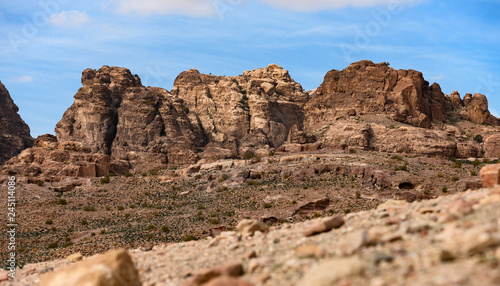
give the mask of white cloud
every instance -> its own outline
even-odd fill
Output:
[[[391,7],[398,8],[402,5],[415,4],[422,1],[418,0],[311,0],[307,1],[301,0],[261,0],[275,7],[290,10],[305,12],[309,12],[322,10],[327,9],[337,9],[347,7],[361,7],[386,6]]]
[[[445,76],[441,74],[441,75],[430,77],[431,80],[434,81],[440,80],[445,78]]]
[[[16,82],[23,83],[31,83],[33,81],[33,77],[26,75],[15,79]]]
[[[73,10],[69,10],[71,11],[63,11],[59,13],[55,14],[54,14],[49,18],[49,22],[50,24],[64,27],[78,27],[89,22],[89,17],[85,12]]]
[[[496,109],[492,108],[489,109],[491,114],[496,117],[499,118],[500,118],[500,114]]]
[[[180,1],[164,0],[119,0],[118,7],[120,13],[136,13],[141,15],[158,14],[181,14],[200,17],[216,15],[217,7],[214,3],[218,3],[217,1],[199,0],[184,0]],[[222,3],[226,1],[218,1]]]

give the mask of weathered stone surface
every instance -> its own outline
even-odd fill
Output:
[[[23,121],[18,113],[19,109],[13,101],[4,85],[0,81],[0,165],[18,154],[23,150],[32,146],[33,144],[33,139],[30,134],[30,130],[27,124]]]
[[[237,277],[242,276],[244,272],[242,264],[238,262],[235,263],[233,263],[204,270],[182,284],[184,286],[196,286],[207,285],[210,281],[211,285],[226,285],[224,284],[215,284],[218,283],[216,279],[222,277]],[[232,283],[235,283],[234,279],[229,281]],[[237,285],[248,285],[246,284],[234,284]]]
[[[449,101],[449,97],[445,96],[437,84],[430,85],[424,79],[421,73],[413,70],[394,70],[384,63],[376,64],[370,61],[361,61],[352,64],[342,71],[332,70],[326,74],[324,81],[317,90],[315,97],[308,102],[305,108],[306,112],[306,121],[305,125],[309,128],[332,121],[337,117],[344,116],[352,113],[351,109],[355,109],[357,114],[384,113],[398,113],[406,120],[410,116],[417,119],[421,127],[430,128],[429,121],[443,121],[445,112],[445,102]],[[427,118],[420,116],[424,114]]]
[[[339,215],[340,216],[336,216],[325,219],[311,226],[304,229],[303,233],[306,237],[315,235],[330,231],[334,228],[340,228],[344,223],[345,222],[343,216]]]
[[[257,231],[263,232],[267,232],[269,228],[267,224],[258,221],[245,219],[239,222],[237,228],[238,232],[239,232],[243,235],[252,235]]]
[[[43,275],[40,280],[40,286],[63,286],[67,285],[82,286],[95,286],[99,285],[118,286],[128,285],[132,286],[136,286],[142,285],[139,279],[138,271],[136,270],[131,258],[125,250],[113,250],[99,256],[75,264],[68,268]]]
[[[302,87],[291,78],[287,71],[276,65],[272,64],[267,67],[251,71],[245,71],[242,76],[226,77],[200,74],[195,68],[182,73],[175,80],[172,94],[184,100],[186,106],[192,115],[198,118],[208,142],[215,146],[231,150],[231,155],[236,154],[243,156],[248,148],[258,149],[267,145],[273,148],[279,147],[286,139],[292,126],[302,124],[304,116],[302,106],[308,99],[308,95],[303,91]]]
[[[356,257],[351,258],[337,259],[323,262],[310,272],[305,275],[298,285],[303,286],[328,286],[333,285],[341,279],[356,275],[360,275],[365,271],[366,267],[366,263],[361,259]]]
[[[481,169],[479,174],[483,183],[484,188],[485,187],[492,187],[496,185],[500,184],[500,164],[495,164],[491,165],[487,165]]]
[[[484,143],[485,157],[490,158],[500,158],[500,134],[495,134],[490,136],[489,136]]]

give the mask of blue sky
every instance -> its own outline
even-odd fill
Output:
[[[179,1],[157,0],[95,0],[79,1],[57,0],[1,1],[0,9],[0,79],[8,88],[24,119],[31,127],[32,136],[51,133],[64,112],[73,103],[73,96],[81,85],[81,72],[87,68],[98,68],[105,65],[126,67],[142,78],[143,84],[171,89],[175,78],[182,71],[195,68],[204,73],[229,76],[276,63],[289,70],[292,77],[308,90],[319,87],[327,70],[344,68],[354,61],[368,59],[377,62],[389,62],[394,69],[413,69],[421,71],[429,82],[438,82],[447,95],[456,89],[462,94],[479,92],[487,95],[491,109],[498,117],[500,106],[500,0],[473,0],[442,1],[420,0],[308,0],[187,0]]]

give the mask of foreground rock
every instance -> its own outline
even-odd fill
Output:
[[[301,230],[322,221],[316,220],[295,224],[284,224],[278,227],[271,227],[269,233],[242,238],[233,232],[195,242],[161,245],[147,251],[131,249],[130,254],[138,270],[144,285],[261,285],[484,285],[497,285],[500,278],[498,263],[500,251],[499,223],[497,219],[500,215],[500,188],[493,188],[466,192],[422,202],[408,203],[392,201],[377,209],[358,213],[352,213],[343,217],[345,223],[341,228],[306,238]],[[84,272],[89,280],[102,270],[97,267],[109,254],[87,259],[72,266],[65,260],[26,265],[18,272],[19,279],[5,283],[5,285],[35,285],[40,273],[54,267],[54,272],[42,277],[42,285],[60,285],[51,280],[47,282],[46,277],[65,279],[65,285],[82,285],[73,279]],[[244,255],[252,250],[259,255]],[[133,269],[133,265],[127,262],[128,267],[121,269]]]
[[[30,130],[28,126],[21,118],[18,113],[19,109],[13,101],[4,85],[0,81],[0,166],[9,159],[17,155],[23,150],[32,146],[33,144],[33,139],[30,134]]]
[[[131,258],[125,250],[114,250],[88,260],[75,264],[69,268],[49,273],[41,277],[40,282],[40,286],[62,286],[66,285],[81,286],[99,285],[116,286],[130,285],[131,286],[138,286],[142,285],[139,279],[138,273]]]

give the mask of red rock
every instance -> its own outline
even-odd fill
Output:
[[[253,285],[241,279],[226,276],[222,276],[217,278],[216,278],[209,281],[208,283],[204,284],[204,286],[249,286]]]
[[[481,169],[479,174],[483,183],[483,187],[492,187],[496,185],[500,184],[500,164],[494,164],[492,165],[488,165],[484,167]]]
[[[334,217],[328,218],[311,226],[304,229],[303,233],[306,237],[315,235],[330,231],[334,228],[339,228],[344,224],[344,220],[343,216],[339,215]]]
[[[186,281],[181,285],[186,286],[199,286],[204,285],[214,279],[218,277],[224,276],[229,277],[238,277],[244,274],[243,267],[241,263],[233,263],[225,265],[216,267],[205,270],[197,274],[190,279]],[[218,283],[214,285],[219,285]]]

